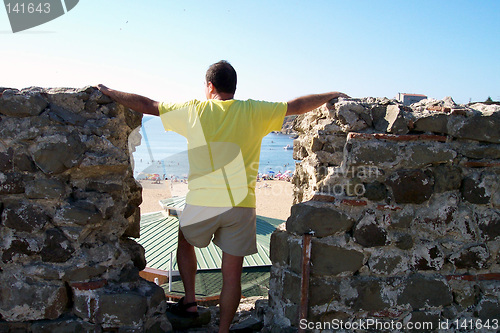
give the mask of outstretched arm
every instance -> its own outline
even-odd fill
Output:
[[[292,100],[287,103],[288,105],[286,116],[295,115],[299,115],[315,109],[328,102],[333,99],[341,97],[348,98],[350,97],[344,93],[338,92],[329,92],[331,93],[317,94],[309,95],[297,98]]]
[[[101,92],[120,104],[124,105],[124,106],[141,113],[159,116],[159,102],[150,99],[146,97],[140,95],[123,92],[111,89],[101,84],[100,83],[97,87]]]

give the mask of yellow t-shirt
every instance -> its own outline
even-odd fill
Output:
[[[190,163],[187,203],[193,205],[215,207],[256,207],[255,187],[258,170],[261,144],[262,138],[272,131],[280,131],[287,109],[287,103],[279,103],[249,100],[229,100],[225,101],[215,100],[199,101],[194,100],[180,104],[160,103],[159,108],[160,117],[166,130],[177,132],[187,138],[188,146],[188,158]]]

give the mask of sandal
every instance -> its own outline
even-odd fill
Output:
[[[168,306],[167,311],[178,316],[188,318],[196,318],[200,315],[199,314],[198,312],[188,312],[187,309],[194,306],[197,306],[197,302],[191,302],[186,304],[182,303],[184,302],[184,297],[182,297],[177,303],[173,303]]]

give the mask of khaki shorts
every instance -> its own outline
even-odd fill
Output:
[[[256,240],[256,213],[255,208],[239,207],[214,207],[196,206],[187,204],[184,209],[180,217],[180,227],[183,234],[187,241],[194,246],[199,247],[204,247],[208,246],[211,240],[224,252],[236,256],[245,256],[257,253]]]

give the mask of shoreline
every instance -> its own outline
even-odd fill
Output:
[[[282,180],[262,180],[256,183],[256,211],[257,215],[284,220],[285,222],[289,215],[293,200],[293,186],[291,182]],[[161,211],[162,209],[159,203],[160,200],[176,196],[186,196],[188,189],[187,183],[181,182],[172,182],[163,180],[158,183],[151,180],[138,180],[142,187],[142,195],[143,201],[140,207],[141,211],[141,215],[149,213]]]

